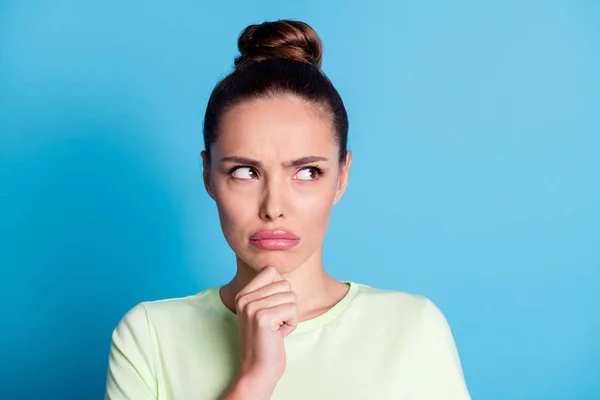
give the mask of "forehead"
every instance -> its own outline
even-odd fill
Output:
[[[223,156],[235,155],[249,157],[261,160],[265,162],[295,159],[309,155],[335,157],[337,150],[333,127],[331,120],[326,113],[311,106],[304,100],[296,96],[290,95],[275,95],[240,103],[226,112],[221,122],[215,148]]]

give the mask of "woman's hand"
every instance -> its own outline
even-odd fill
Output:
[[[236,296],[236,307],[239,320],[242,360],[240,371],[241,375],[248,375],[258,374],[263,379],[271,378],[276,382],[283,374],[286,362],[283,338],[294,330],[297,325],[297,295],[291,291],[291,284],[281,276],[274,267],[266,267],[244,288]]]
[[[286,362],[285,348],[283,338],[294,330],[298,323],[297,295],[291,291],[291,284],[282,277],[274,267],[266,267],[245,287],[235,296],[236,308],[239,320],[239,331],[241,343],[242,361],[235,385],[243,386],[249,390],[266,393],[263,397],[268,398],[274,389],[277,382],[284,373]],[[256,392],[252,398],[259,398]]]

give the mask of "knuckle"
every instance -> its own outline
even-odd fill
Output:
[[[248,296],[246,295],[241,295],[237,294],[235,299],[236,305],[238,309],[239,310],[243,310],[247,306],[248,300]]]
[[[241,291],[239,292],[235,295],[235,299],[236,303],[243,297],[244,297],[245,294]]]
[[[250,302],[247,304],[246,305],[244,309],[245,314],[249,315],[253,315],[260,311],[256,302],[255,300],[254,302]]]
[[[268,322],[269,312],[265,309],[260,309],[254,314],[254,318],[255,320],[258,324],[260,326],[266,325]]]

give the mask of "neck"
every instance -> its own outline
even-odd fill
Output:
[[[298,296],[298,305],[299,321],[307,320],[322,314],[340,301],[345,295],[349,289],[348,285],[338,281],[325,272],[322,266],[320,254],[316,254],[292,271],[280,271],[284,279],[289,280],[293,292]],[[237,258],[237,273],[228,284],[224,285],[220,292],[222,301],[231,311],[236,312],[235,297],[260,271],[253,268]]]

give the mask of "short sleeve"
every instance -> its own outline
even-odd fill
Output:
[[[410,352],[412,353],[414,379],[414,399],[441,400],[470,400],[470,395],[467,388],[455,342],[446,318],[437,306],[431,300],[427,299],[422,312],[419,328],[415,331],[415,335],[412,339]]]
[[[157,398],[157,388],[155,374],[153,366],[149,326],[146,311],[141,302],[125,314],[113,332],[111,341],[106,384],[105,400],[148,400]]]

